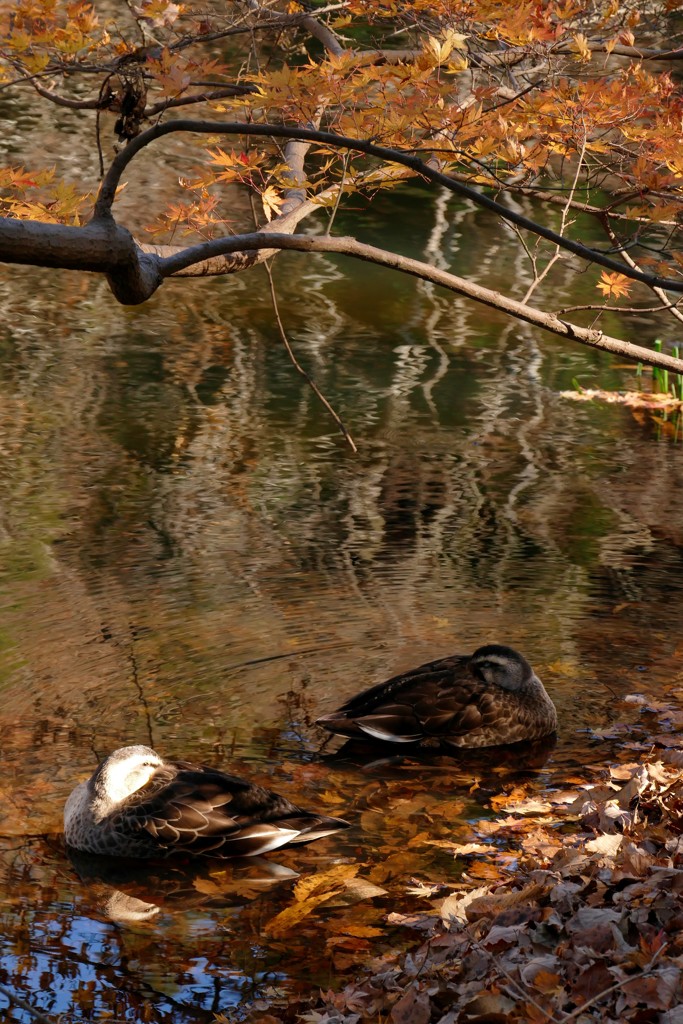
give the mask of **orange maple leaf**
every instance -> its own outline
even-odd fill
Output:
[[[623,296],[628,296],[632,285],[632,280],[617,272],[610,273],[603,271],[601,275],[601,280],[597,283],[596,287],[601,290],[605,298],[612,297],[617,299]]]

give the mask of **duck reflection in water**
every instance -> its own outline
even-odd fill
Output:
[[[489,764],[494,756],[488,748],[536,745],[553,748],[557,726],[556,710],[542,683],[524,657],[512,648],[491,643],[480,648],[471,655],[455,655],[427,663],[372,687],[352,698],[334,712],[318,719],[317,724],[358,744],[374,745],[375,757],[380,749],[416,753],[467,753],[468,761],[477,749],[487,749],[486,758]]]
[[[189,861],[181,864],[167,860],[163,864],[88,854],[69,847],[68,855],[80,879],[95,896],[101,911],[112,920],[124,923],[141,923],[156,917],[162,910],[171,913],[205,907],[241,907],[281,884],[298,877],[298,873],[289,868],[260,857],[245,858],[216,862],[206,859]]]

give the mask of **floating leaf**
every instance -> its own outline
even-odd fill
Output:
[[[299,879],[294,888],[294,899],[300,902],[322,893],[327,894],[326,899],[333,895],[328,890],[343,888],[346,882],[357,875],[360,868],[358,864],[339,864],[325,872],[309,875]]]

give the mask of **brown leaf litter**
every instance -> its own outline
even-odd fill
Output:
[[[408,953],[394,952],[369,962],[365,976],[353,980],[340,991],[321,993],[317,1003],[295,1001],[277,1008],[276,1021],[309,1021],[313,1024],[542,1024],[617,1024],[683,1024],[683,771],[675,765],[653,762],[618,766],[598,784],[552,795],[536,808],[512,792],[509,806],[498,796],[495,801],[500,819],[479,822],[477,843],[453,845],[453,853],[468,865],[454,893],[431,902],[427,915],[388,914],[387,922],[417,929],[418,945]],[[474,868],[480,862],[495,868],[483,879]],[[426,886],[425,901],[433,896]]]

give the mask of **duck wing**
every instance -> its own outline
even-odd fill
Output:
[[[469,657],[456,655],[431,662],[372,687],[349,700],[336,712],[318,719],[319,724],[333,732],[352,737],[364,734],[387,742],[414,743],[433,737],[463,735],[493,724],[496,718],[496,695],[488,684],[472,675],[467,668]]]
[[[148,841],[151,850],[161,856],[173,851],[224,857],[260,855],[290,843],[306,843],[349,826],[346,821],[306,811],[275,793],[236,777],[206,767],[185,762],[164,762],[145,786],[130,796],[112,815],[111,826],[119,832],[133,833],[138,840]]]

